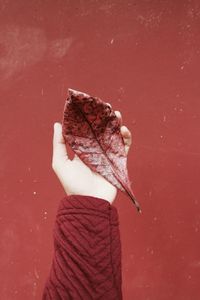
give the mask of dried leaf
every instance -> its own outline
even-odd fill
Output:
[[[100,99],[81,92],[70,89],[68,91],[68,97],[65,104],[64,109],[62,127],[63,136],[65,140],[81,160],[93,171],[98,173],[116,187],[128,195],[141,213],[140,207],[132,191],[127,169],[127,159],[124,142],[120,130],[120,123],[111,106]]]

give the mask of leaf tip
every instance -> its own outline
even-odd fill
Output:
[[[68,88],[68,93],[69,95],[73,95],[75,93],[73,92],[77,92],[76,91],[70,88]]]
[[[89,96],[85,93],[71,88],[68,88],[68,95],[70,96],[74,95],[72,96],[76,97],[81,95],[85,97],[85,96]]]

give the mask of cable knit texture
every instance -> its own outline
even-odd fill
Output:
[[[56,217],[54,229],[54,254],[49,276],[46,282],[42,298],[44,300],[122,300],[122,296],[121,287],[122,283],[121,268],[121,248],[118,213],[116,208],[106,200],[92,196],[78,195],[67,195],[61,200]]]

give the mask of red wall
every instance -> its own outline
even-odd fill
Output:
[[[0,159],[0,226],[1,230],[0,249],[0,299],[5,300],[41,299],[42,290],[50,268],[53,248],[52,230],[58,203],[65,193],[51,168],[53,121],[61,121],[66,93],[68,87],[84,91],[111,103],[114,109],[122,112],[125,125],[129,127],[133,135],[133,146],[128,157],[129,174],[133,184],[133,189],[141,205],[143,212],[140,216],[127,196],[119,191],[115,205],[119,210],[123,257],[123,292],[125,300],[200,300],[199,280],[200,276],[200,137],[199,133],[200,127],[200,1],[151,1],[143,0],[131,1],[55,0],[28,0],[0,0],[0,118],[1,122]]]

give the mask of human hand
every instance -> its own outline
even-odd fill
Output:
[[[76,154],[72,160],[69,159],[64,139],[62,133],[62,125],[57,122],[54,125],[53,144],[53,148],[52,167],[65,191],[69,195],[73,194],[82,195],[86,195],[101,198],[106,200],[112,203],[116,196],[117,192],[117,188],[109,182],[102,176],[98,173],[94,172],[81,160],[79,158]],[[130,130],[126,126],[122,126],[122,117],[120,111],[115,111],[116,116],[120,119],[120,130],[124,141],[126,154],[127,156],[132,142],[132,136]]]

